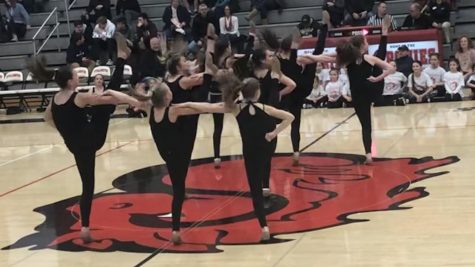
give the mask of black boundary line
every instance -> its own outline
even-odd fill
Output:
[[[326,136],[344,124],[357,114],[355,113],[352,114],[342,121],[336,124],[335,126],[324,133],[315,140],[308,145],[299,151],[303,152],[321,140]],[[134,266],[135,267],[141,267],[163,251],[164,250],[160,248],[151,253],[151,254]]]
[[[357,114],[355,112],[348,117],[342,121],[338,123],[332,128],[330,129],[315,140],[300,150],[301,154],[303,152],[318,142],[332,132],[348,121]]]

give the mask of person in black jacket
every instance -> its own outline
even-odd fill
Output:
[[[422,13],[422,11],[421,6],[417,3],[412,3],[410,7],[410,13],[406,18],[404,22],[402,27],[404,28],[413,29],[428,29],[432,27],[432,22],[430,17]]]
[[[412,57],[411,58],[411,53],[409,49],[406,45],[403,45],[399,47],[397,51],[398,55],[397,59],[395,61],[397,69],[397,71],[403,73],[407,78],[412,72],[412,66],[414,61]]]
[[[166,59],[163,54],[161,50],[161,46],[160,39],[155,37],[150,40],[150,47],[145,50],[142,54],[140,58],[140,62],[138,65],[140,74],[138,78],[141,80],[147,77],[165,77],[166,66],[165,68]]]
[[[90,17],[90,21],[94,24],[97,20],[99,18],[104,16],[105,17],[110,20],[112,19],[111,13],[111,9],[110,0],[90,0],[88,7],[86,9],[87,13]]]
[[[190,25],[191,17],[189,12],[184,6],[180,5],[178,0],[172,0],[171,5],[167,7],[164,11],[162,18],[165,24],[163,28],[167,38],[172,38],[176,36],[176,32],[184,36],[186,40],[191,41],[191,30]]]
[[[330,29],[340,27],[344,21],[345,15],[344,17],[345,9],[345,0],[324,0],[322,8],[322,19],[325,24],[327,24]]]
[[[117,0],[116,9],[116,15],[125,17],[128,26],[134,25],[138,17],[141,12],[141,9],[139,4],[137,0]]]
[[[443,30],[446,43],[451,43],[451,38],[450,29],[451,25],[450,20],[450,10],[451,8],[449,3],[445,0],[432,0],[428,6],[428,11],[433,21],[432,26],[435,28],[441,29]]]
[[[153,22],[151,22],[147,14],[145,13],[141,13],[138,18],[137,27],[137,32],[135,41],[135,45],[139,47],[139,48],[143,50],[149,43],[151,38],[159,36],[158,35],[158,30],[156,26]]]
[[[193,41],[188,46],[190,52],[196,53],[202,47],[204,43],[203,39],[207,36],[208,24],[213,24],[217,32],[219,30],[219,26],[216,18],[213,12],[209,10],[208,6],[203,3],[199,5],[199,11],[197,15],[193,18],[192,28],[191,32]]]
[[[87,67],[90,72],[95,65],[94,61],[90,59],[90,52],[85,40],[83,33],[78,32],[74,32],[71,37],[71,42],[67,50],[67,55],[66,60],[67,64],[70,64],[72,68],[83,67]]]
[[[345,6],[348,13],[346,20],[346,24],[347,23],[353,26],[365,26],[370,16],[374,6],[374,0],[345,0]]]

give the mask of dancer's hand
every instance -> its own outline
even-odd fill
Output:
[[[367,78],[367,80],[373,83],[376,83],[380,81],[379,79],[373,76],[369,76],[371,77]]]
[[[270,132],[265,135],[265,139],[269,142],[270,142],[277,137],[277,132],[276,134],[274,130],[273,132]]]

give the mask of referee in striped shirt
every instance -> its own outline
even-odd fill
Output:
[[[377,7],[377,13],[369,18],[367,25],[370,26],[381,26],[383,22],[384,17],[387,15],[387,5],[385,1],[380,1]],[[397,30],[397,25],[393,17],[389,15],[391,17],[391,21],[392,29],[393,31]]]

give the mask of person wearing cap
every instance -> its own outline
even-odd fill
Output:
[[[301,19],[301,21],[298,26],[300,33],[302,37],[311,36],[316,37],[318,34],[318,30],[320,27],[319,23],[308,15],[303,15]]]
[[[398,48],[397,52],[399,53],[399,57],[395,60],[397,69],[397,71],[403,73],[407,78],[412,72],[412,65],[414,61],[410,54],[410,50],[409,49],[406,45],[403,45]]]
[[[406,18],[404,22],[402,27],[404,28],[417,29],[430,29],[432,26],[432,19],[428,16],[426,14],[422,13],[422,9],[420,5],[417,3],[412,3],[410,7],[409,15]]]

